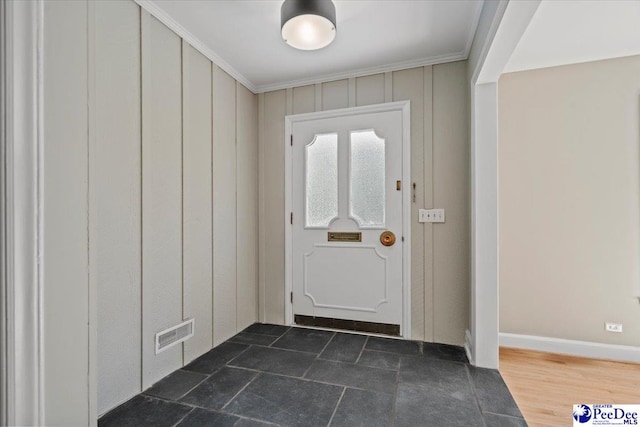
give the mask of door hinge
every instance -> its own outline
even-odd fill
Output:
[[[291,292],[290,295],[290,301],[293,305],[293,292]]]
[[[293,212],[291,212],[290,215],[290,223],[293,224]]]
[[[292,147],[293,143],[293,134],[291,134],[290,137],[290,144]]]

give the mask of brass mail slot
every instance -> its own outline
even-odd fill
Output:
[[[328,232],[328,241],[351,242],[362,242],[362,232]]]

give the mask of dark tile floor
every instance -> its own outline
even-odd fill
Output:
[[[527,426],[498,371],[476,368],[469,365],[463,348],[453,346],[406,341],[343,333],[263,324],[254,324],[245,330],[100,418],[98,426],[262,426],[271,425],[294,426],[482,426]]]

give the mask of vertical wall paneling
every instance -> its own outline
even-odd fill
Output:
[[[341,108],[345,108],[349,106],[349,81],[346,79],[323,83],[322,84],[322,111]]]
[[[182,365],[182,346],[175,346],[156,355],[154,344],[155,334],[182,321],[182,185],[182,116],[181,39],[174,33],[146,12],[142,11],[142,231],[142,302],[142,313],[143,390]]]
[[[321,83],[317,83],[313,86],[315,86],[315,111],[322,111],[322,85]]]
[[[238,332],[257,321],[258,247],[258,148],[257,141],[258,111],[257,96],[253,94],[240,83],[236,83],[237,89],[236,137],[237,163],[236,169],[237,201],[237,328]]]
[[[266,143],[265,120],[265,94],[261,92],[258,96],[258,173],[259,177],[258,190],[258,270],[259,277],[258,288],[258,318],[260,322],[266,322],[266,290],[267,286],[266,263],[266,236],[267,232],[266,227],[267,223],[265,219],[266,214],[265,203],[265,176],[266,158],[265,147]]]
[[[290,115],[293,114],[294,108],[293,102],[294,100],[294,89],[292,88],[288,88],[285,90],[286,94],[286,103],[285,107],[286,115]]]
[[[214,65],[212,74],[213,88],[213,224],[214,248],[213,255],[214,297],[213,333],[214,345],[218,345],[235,334],[237,330],[237,296],[236,255],[237,251],[236,236],[237,223],[236,200],[236,81],[218,67]]]
[[[88,148],[87,169],[87,210],[88,232],[87,253],[89,269],[88,274],[89,283],[88,296],[88,404],[88,417],[90,421],[97,419],[98,413],[97,403],[98,369],[98,312],[97,282],[94,278],[92,266],[92,241],[95,237],[93,232],[92,203],[93,192],[92,179],[93,150],[96,138],[95,131],[96,111],[95,56],[95,33],[96,29],[95,20],[96,7],[94,2],[87,2],[87,9],[87,122],[88,126],[87,143]]]
[[[385,103],[385,74],[376,74],[367,76],[359,77],[355,78],[356,84],[356,105],[358,106]]]
[[[393,73],[391,72],[386,72],[384,75],[384,102],[392,102],[393,98]]]
[[[195,318],[194,336],[184,343],[184,360],[185,364],[206,352],[212,347],[212,291],[213,287],[212,266],[212,140],[212,91],[211,62],[187,43],[182,40],[183,128],[183,161],[182,165],[183,187],[183,267],[184,299],[183,318]]]
[[[89,425],[88,356],[89,287],[88,266],[88,133],[87,6],[85,2],[57,1],[44,3],[44,72],[43,138],[44,142],[42,187],[43,197],[43,269],[44,401],[44,425]]]
[[[315,91],[316,93],[315,85],[309,85],[307,86],[297,87],[292,90],[292,103],[291,112],[294,114],[306,113],[315,111],[315,106],[316,102],[315,97]]]
[[[425,182],[423,159],[424,139],[424,101],[423,97],[424,73],[423,67],[393,72],[393,101],[410,100],[411,104],[411,181],[416,183],[416,202],[411,204],[411,323],[412,328],[411,335],[413,339],[423,340],[425,335],[424,313],[424,240],[423,225],[418,223],[417,212],[418,208],[424,207],[424,199],[423,194]]]
[[[284,120],[286,113],[286,90],[264,93],[264,125],[262,145],[262,152],[264,165],[263,210],[260,217],[264,217],[264,226],[262,232],[262,240],[265,244],[263,255],[264,259],[265,289],[264,301],[265,309],[265,322],[284,324],[284,224],[285,220],[284,203]]]
[[[434,205],[446,209],[446,223],[433,225],[434,265],[434,341],[461,345],[462,338],[459,333],[468,326],[469,300],[469,171],[468,110],[468,85],[460,83],[465,81],[466,73],[466,62],[456,62],[433,66],[433,159]]]
[[[433,178],[433,66],[426,66],[424,69],[424,107],[424,145],[423,149],[424,183],[421,195],[424,201],[423,204],[427,209],[439,207],[434,205],[433,194],[434,181]],[[433,291],[434,269],[433,255],[434,251],[433,236],[433,229],[436,224],[430,223],[422,224],[424,235],[424,296],[425,335],[424,337],[425,341],[434,341],[434,295]],[[416,202],[414,209],[418,206]]]
[[[90,49],[93,55],[94,84],[90,86],[93,109],[91,119],[90,161],[89,165],[90,177],[89,223],[90,227],[90,275],[92,287],[97,289],[97,305],[98,337],[97,342],[98,404],[97,413],[101,414],[141,391],[141,175],[140,84],[140,9],[134,2],[96,2],[88,4],[95,8],[94,15],[101,18],[93,20],[94,42]]]
[[[357,102],[357,82],[355,77],[353,77],[348,79],[348,106],[351,107],[355,107]]]
[[[468,97],[466,79],[462,70],[467,68],[465,61],[321,83],[321,100],[318,100],[318,88],[313,93],[309,87],[299,87],[261,94],[259,120],[261,186],[260,191],[260,258],[261,284],[260,303],[263,311],[261,319],[278,323],[284,322],[283,291],[284,260],[283,219],[283,160],[284,118],[286,114],[308,112],[314,103],[327,110],[374,103],[411,100],[411,182],[406,186],[416,183],[415,200],[411,205],[412,283],[411,313],[412,319],[411,338],[459,345],[464,342],[464,334],[468,325],[469,283],[468,138],[466,134]],[[417,221],[418,208],[446,208],[448,221],[444,224],[422,224]]]
[[[44,376],[44,422],[48,425],[90,425],[96,418],[226,339],[258,319],[258,187],[282,189],[278,168],[270,171],[259,157],[258,127],[264,127],[265,99],[248,91],[134,2],[44,1],[43,134],[43,186]],[[190,317],[196,318],[195,336],[185,343],[155,355],[155,334]],[[264,269],[263,274],[283,283],[282,254],[274,253],[276,268]],[[283,124],[280,119],[273,129],[280,135],[273,156],[282,155]],[[280,210],[278,227],[269,229],[269,233],[283,233]],[[285,99],[275,111],[277,117],[284,117]],[[282,291],[270,292],[279,298],[274,305],[282,308]],[[284,199],[277,195],[268,201],[270,208]],[[305,109],[318,107],[315,95]],[[286,94],[292,109],[293,89]],[[322,87],[316,84],[309,92],[314,95]]]

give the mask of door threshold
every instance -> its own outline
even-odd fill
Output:
[[[380,335],[382,336],[400,338],[400,325],[368,322],[330,318],[301,315],[294,315],[294,323],[299,326],[312,327],[337,330],[341,331]]]

